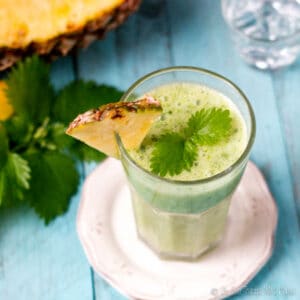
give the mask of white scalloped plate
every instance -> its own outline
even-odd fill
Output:
[[[249,163],[243,178],[232,200],[225,237],[217,247],[201,257],[195,262],[190,262],[163,260],[157,256],[137,237],[131,205],[130,197],[121,163],[115,159],[109,158],[95,169],[85,181],[77,219],[78,234],[87,257],[94,270],[123,294],[133,299],[182,300],[219,299],[235,293],[247,284],[268,260],[271,255],[273,247],[273,238],[277,222],[277,207],[260,172],[253,163]]]

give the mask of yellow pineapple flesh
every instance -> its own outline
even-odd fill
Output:
[[[162,107],[158,101],[151,97],[147,96],[148,97],[131,102],[120,102],[112,103],[102,106],[97,109],[90,110],[76,117],[70,124],[66,132],[67,134],[110,156],[118,158],[119,156],[119,152],[116,140],[116,133],[119,135],[126,150],[137,149],[140,145],[148,132],[152,124],[162,113]]]
[[[84,47],[94,40],[103,37],[105,32],[114,28],[120,24],[133,12],[138,8],[141,0],[0,0],[0,71],[10,66],[22,57],[36,53],[52,58],[54,58],[59,55],[65,55],[77,47]]]
[[[8,119],[13,113],[13,108],[11,104],[10,104],[6,95],[6,91],[7,87],[6,83],[4,81],[0,81],[0,121],[3,121]]]

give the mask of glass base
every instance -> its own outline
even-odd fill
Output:
[[[134,193],[132,200],[136,224],[139,238],[145,243],[156,253],[162,258],[188,260],[194,260],[210,249],[216,246],[221,239],[225,230],[230,200],[230,196],[224,199],[214,206],[204,211],[197,213],[186,214],[172,213],[158,210]]]
[[[208,252],[212,250],[217,247],[220,242],[221,242],[222,238],[216,241],[202,249],[199,253],[191,255],[187,255],[186,253],[182,253],[174,252],[175,253],[169,252],[165,252],[158,250],[160,249],[156,249],[150,244],[139,234],[138,230],[137,229],[137,234],[139,239],[149,248],[157,255],[162,259],[167,260],[191,261],[195,261]]]
[[[251,47],[246,47],[238,49],[238,50],[242,58],[249,64],[263,70],[273,70],[288,66],[293,63],[294,63],[298,56],[298,51],[294,51],[289,49],[273,50],[269,48],[269,49]]]

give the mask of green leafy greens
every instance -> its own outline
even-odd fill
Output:
[[[190,170],[198,156],[198,147],[206,145],[214,145],[229,137],[232,132],[232,121],[229,110],[213,107],[215,108],[202,109],[193,114],[188,121],[187,126],[179,133],[174,132],[162,135],[155,144],[151,155],[150,162],[151,171],[157,175],[164,176],[168,174],[172,176],[180,174],[184,170]]]
[[[54,99],[54,89],[50,82],[49,77],[50,67],[42,61],[37,56],[33,56],[31,59],[27,59],[23,63],[19,63],[17,67],[12,69],[6,81],[8,87],[7,90],[7,97],[17,113],[28,121],[31,121],[35,123],[41,122],[46,117],[50,114],[51,106]]]
[[[17,64],[10,72],[5,80],[7,86],[6,95],[14,110],[14,114],[7,120],[0,122],[0,207],[15,206],[22,202],[30,205],[47,224],[56,217],[67,211],[71,197],[76,192],[80,177],[76,166],[79,161],[101,161],[105,155],[65,135],[65,130],[70,121],[81,112],[109,102],[118,101],[123,92],[109,86],[99,85],[92,81],[86,82],[77,79],[58,91],[55,91],[50,79],[50,66],[37,57],[37,55]]]

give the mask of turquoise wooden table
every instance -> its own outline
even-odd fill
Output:
[[[132,16],[124,26],[106,36],[105,40],[94,43],[91,47],[75,56],[61,59],[53,64],[53,82],[60,87],[75,78],[91,79],[101,83],[110,84],[124,90],[137,79],[148,72],[164,67],[178,65],[191,65],[206,68],[222,74],[236,83],[246,94],[253,104],[257,119],[257,137],[251,158],[262,170],[278,205],[279,217],[274,256],[248,286],[232,299],[300,299],[300,240],[299,227],[300,205],[300,85],[300,60],[289,68],[273,72],[263,72],[249,67],[243,63],[233,48],[221,14],[219,1],[179,0],[145,0],[137,15]],[[90,267],[79,242],[76,232],[76,215],[81,189],[78,194],[74,196],[68,214],[58,218],[47,227],[36,216],[30,209],[22,208],[16,211],[8,211],[0,213],[0,300],[122,300],[126,299],[101,279]],[[84,166],[82,182],[95,165]]]

